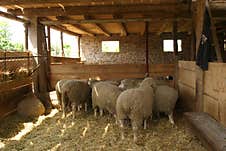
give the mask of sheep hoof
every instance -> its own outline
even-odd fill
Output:
[[[134,142],[137,143],[138,143],[138,139],[136,135],[134,135]]]
[[[124,140],[125,140],[125,138],[124,134],[121,134],[121,139]]]

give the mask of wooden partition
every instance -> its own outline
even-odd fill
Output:
[[[66,64],[75,63],[79,63],[81,60],[81,58],[71,58],[61,57],[57,57],[51,56],[51,63],[56,64]]]
[[[17,105],[21,100],[24,96],[26,94],[30,92],[31,92],[31,79],[29,78],[25,78],[27,79],[19,80],[9,81],[0,83],[0,118],[1,118],[16,110]]]
[[[143,78],[145,74],[146,69],[144,64],[117,64],[97,65],[76,64],[52,64],[51,67],[51,75],[50,73],[51,80],[51,84],[53,88],[58,80],[63,79],[87,79],[92,78],[106,80],[116,79],[133,78]],[[174,64],[158,64],[154,65],[150,65],[149,70],[151,75],[155,77],[159,77],[163,76],[172,75],[174,78],[174,73],[175,68]],[[172,80],[172,84],[174,83]]]
[[[215,119],[219,121],[226,126],[226,64],[224,63],[209,63],[209,70],[204,72],[204,84],[203,89],[204,87],[203,100],[203,111],[208,113],[214,117]],[[195,88],[196,84],[196,74],[195,69],[196,67],[195,62],[185,61],[180,61],[179,64],[179,70],[178,81],[180,96],[181,100],[186,107],[190,110],[196,111],[196,92]]]

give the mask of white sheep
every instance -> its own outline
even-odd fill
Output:
[[[92,104],[94,111],[95,118],[97,115],[97,108],[99,108],[100,114],[101,117],[103,114],[103,110],[107,110],[110,113],[114,115],[116,114],[115,108],[116,106],[116,101],[119,95],[122,91],[120,88],[115,85],[111,84],[111,82],[105,81],[107,82],[103,81],[105,82],[99,82],[93,85],[92,90]]]
[[[152,107],[154,99],[154,93],[153,88],[155,84],[153,79],[151,78],[145,78],[141,83],[139,88],[129,89],[122,92],[119,96],[117,100],[116,107],[117,118],[119,122],[121,129],[122,139],[124,139],[124,131],[123,133],[124,125],[124,120],[128,118],[131,120],[132,127],[134,134],[134,140],[136,143],[137,139],[137,134],[138,128],[140,128],[144,121],[144,129],[146,129],[146,120],[150,117],[152,116]]]
[[[175,107],[175,105],[178,99],[178,92],[177,90],[166,85],[160,85],[156,87],[155,92],[154,106],[153,110],[155,114],[156,112],[158,116],[160,112],[162,112],[168,115],[170,123],[173,124],[174,124],[173,115],[173,111]]]
[[[135,88],[139,87],[139,86],[143,79],[125,79],[123,80],[122,80],[119,86],[121,88],[124,90],[131,89],[131,88]]]

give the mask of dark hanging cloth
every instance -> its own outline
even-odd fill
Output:
[[[210,17],[208,12],[206,9],[204,19],[203,29],[202,33],[199,47],[196,60],[196,64],[202,68],[204,70],[208,70],[208,62],[215,61],[216,59],[216,54],[214,50],[214,49],[211,44],[212,44],[213,40],[212,39],[211,26]]]

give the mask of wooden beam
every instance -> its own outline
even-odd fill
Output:
[[[48,63],[51,64],[51,37],[50,26],[47,26],[47,36],[48,34],[47,42],[48,50],[47,48],[48,52]]]
[[[28,24],[24,24],[24,26],[25,32],[24,30],[25,36],[25,49],[27,52],[28,48]]]
[[[146,69],[146,76],[149,76],[149,23],[147,22],[145,22],[145,41],[146,53],[146,57],[145,55],[146,59],[145,57]]]
[[[106,30],[102,25],[97,23],[93,23],[94,27],[95,25],[97,29],[102,32],[105,36],[109,37],[112,35],[107,31]],[[91,19],[92,19],[92,17],[87,15],[84,15],[84,19],[88,20]]]
[[[64,43],[63,36],[63,32],[60,32],[61,46],[62,53],[62,57],[65,57],[64,48]]]
[[[178,54],[178,49],[177,36],[178,26],[177,25],[177,21],[173,21],[173,29],[172,33],[173,41],[174,51],[174,55],[177,56]]]
[[[70,26],[72,26],[76,28],[81,31],[90,36],[95,36],[95,35],[80,25],[75,23]],[[64,16],[57,16],[56,19],[57,17],[58,21],[72,20],[71,19],[71,18]]]
[[[169,17],[170,16],[172,17],[176,15],[181,14],[179,15],[189,16],[187,9],[187,5],[184,4],[180,5],[169,5],[163,4],[147,5],[141,4],[139,5],[106,5],[86,6],[72,6],[64,7],[64,10],[62,7],[38,8],[24,8],[23,11],[20,9],[8,9],[8,13],[9,12],[18,16],[22,15],[29,16],[37,16],[41,17],[52,16],[58,16],[79,15],[85,15],[104,14],[117,14],[134,13],[138,13],[147,14],[145,13],[153,14],[153,16],[160,17],[161,15]]]
[[[221,56],[221,51],[217,35],[215,24],[213,20],[212,14],[210,9],[208,0],[206,0],[206,8],[209,14],[211,24],[211,28],[213,39],[215,49],[218,62],[223,62],[222,55]]]
[[[0,0],[0,6],[13,5],[42,5],[55,4],[59,3],[63,5],[69,5],[78,4],[83,2],[87,3],[91,3],[95,2],[97,3],[101,3],[105,2],[106,3],[108,1],[100,0],[94,0],[96,1],[90,0]],[[119,4],[131,3],[131,0],[111,0],[110,3]],[[162,3],[173,4],[178,3],[182,0],[161,0],[157,3]],[[140,3],[140,1],[133,1],[133,3]],[[147,4],[151,4],[153,2],[149,2],[148,0]]]
[[[120,26],[121,32],[121,36],[127,36],[128,34],[125,23],[123,23],[119,22],[118,25]],[[113,18],[116,19],[122,19],[122,16],[118,14],[117,15],[113,15]]]
[[[0,12],[0,16],[10,19],[20,22],[27,24],[31,23],[29,22],[31,21],[21,18],[20,18],[12,14],[1,11]]]
[[[78,55],[80,59],[81,57],[81,36],[79,36],[78,39]]]
[[[64,20],[58,21],[60,20],[55,21],[51,20],[47,20],[41,21],[42,24],[49,25],[53,25],[70,24],[78,24],[95,23],[118,23],[135,22],[148,22],[152,21],[156,22],[163,21],[172,21],[175,19],[171,18],[167,19],[169,18],[162,19],[160,18],[156,19],[148,18],[125,18],[123,19],[100,19],[84,20],[80,20],[70,19]],[[178,20],[190,20],[192,19],[186,18],[178,18]]]
[[[50,25],[51,28],[56,30],[61,31],[70,35],[78,36],[82,36],[79,34],[66,29],[66,27],[58,25]]]

